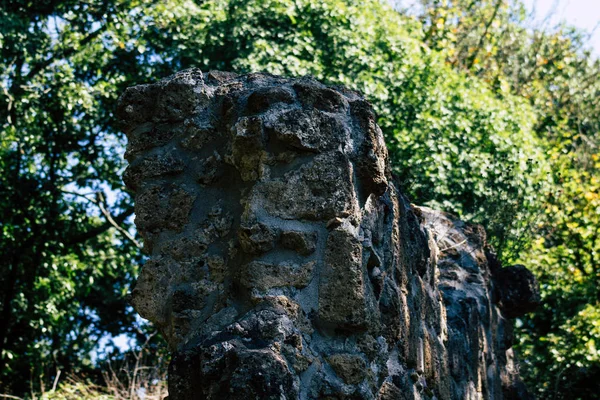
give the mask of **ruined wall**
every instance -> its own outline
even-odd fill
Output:
[[[383,138],[370,105],[359,94],[339,87],[327,87],[312,79],[290,79],[264,74],[237,75],[188,69],[154,84],[130,87],[121,98],[118,113],[129,140],[126,157],[130,163],[123,180],[135,194],[136,224],[150,258],[143,268],[131,298],[136,311],[160,328],[173,354],[169,375],[170,399],[474,399],[528,398],[519,380],[511,347],[512,325],[508,319],[529,311],[540,300],[531,274],[521,266],[502,268],[485,245],[485,232],[478,226],[468,225],[446,214],[411,206],[393,182]]]

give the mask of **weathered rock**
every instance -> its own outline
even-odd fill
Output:
[[[367,306],[367,298],[365,292],[363,264],[362,244],[358,236],[358,229],[346,221],[346,226],[341,226],[331,231],[328,237],[323,264],[320,275],[318,316],[321,322],[333,324],[341,328],[354,328],[362,330],[367,329],[368,317],[370,310]]]
[[[255,261],[248,264],[244,269],[243,275],[240,280],[241,284],[248,288],[263,291],[273,288],[281,288],[288,287],[303,288],[307,286],[312,278],[312,274],[315,263],[314,261],[301,265],[294,264],[289,262],[283,262],[279,264],[273,264],[257,261]]]
[[[307,256],[315,252],[316,248],[317,240],[317,236],[316,232],[306,232],[294,230],[291,230],[282,232],[281,237],[281,245],[285,248],[295,251],[301,255]]]
[[[361,383],[366,377],[368,371],[365,360],[360,355],[350,354],[335,354],[328,357],[327,360],[328,362],[339,377],[346,383],[355,385]]]
[[[506,320],[533,310],[539,303],[539,290],[532,274],[522,266],[501,267],[487,245],[485,232],[481,226],[465,223],[452,215],[421,207],[415,210],[432,234],[432,238],[436,245],[438,254],[439,281],[438,285],[444,301],[447,333],[445,345],[449,367],[451,388],[455,398],[477,398],[482,395],[486,398],[526,399],[531,397],[518,378],[518,370],[512,348],[512,321]],[[497,268],[491,275],[490,264]]]
[[[265,224],[260,223],[256,223],[251,225],[242,226],[239,231],[239,235],[238,240],[243,251],[250,254],[258,254],[266,252],[270,250],[274,247],[274,243],[276,236],[276,230]]]
[[[124,178],[135,194],[136,222],[150,256],[131,295],[135,310],[158,325],[173,353],[169,376],[170,399],[480,399],[525,398],[529,395],[519,379],[511,344],[512,326],[510,318],[531,310],[540,300],[532,275],[522,266],[503,268],[493,257],[480,226],[465,224],[451,215],[411,206],[392,179],[382,135],[370,105],[357,92],[326,86],[310,78],[290,79],[264,74],[237,75],[228,73],[188,70],[154,84],[131,88],[121,97],[118,114],[129,140],[126,156],[131,163]]]
[[[504,315],[509,318],[513,318],[521,316],[536,309],[541,301],[540,292],[535,278],[531,272],[522,265],[515,265],[498,270],[494,278],[499,289],[500,301],[500,306]]]

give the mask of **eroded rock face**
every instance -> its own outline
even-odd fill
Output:
[[[130,165],[123,179],[135,193],[136,223],[149,256],[131,296],[135,309],[161,330],[173,353],[169,374],[169,399],[478,399],[527,398],[527,393],[519,379],[511,348],[512,324],[506,319],[531,310],[539,300],[533,278],[523,267],[500,268],[485,244],[485,231],[444,214],[411,206],[392,180],[383,138],[370,105],[358,93],[324,85],[312,79],[290,79],[264,74],[237,75],[228,73],[187,70],[153,84],[129,88],[121,98],[118,114],[129,140],[126,156]]]

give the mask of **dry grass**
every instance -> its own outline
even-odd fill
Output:
[[[103,384],[96,384],[84,377],[78,376],[68,376],[61,380],[59,370],[49,390],[44,390],[40,393],[32,393],[25,398],[0,393],[0,399],[29,400],[144,400],[163,400],[168,394],[166,380],[167,376],[167,361],[162,357],[155,357],[148,348],[148,344],[153,335],[150,335],[138,352],[134,352],[120,360],[114,361],[107,360],[102,371]],[[159,362],[150,364],[149,359],[155,360],[159,358]]]

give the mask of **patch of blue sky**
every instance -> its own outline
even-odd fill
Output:
[[[523,0],[524,4],[531,13],[534,22],[544,27],[550,28],[563,23],[572,26],[576,27],[586,32],[589,36],[589,44],[596,56],[600,56],[600,1],[596,0]]]
[[[561,24],[565,24],[569,26],[573,26],[585,32],[589,35],[588,43],[595,56],[600,56],[600,0],[521,0],[530,14],[531,20],[534,24],[530,27],[550,30]],[[404,10],[410,14],[419,14],[422,10],[422,6],[420,0],[388,0],[395,8]]]

